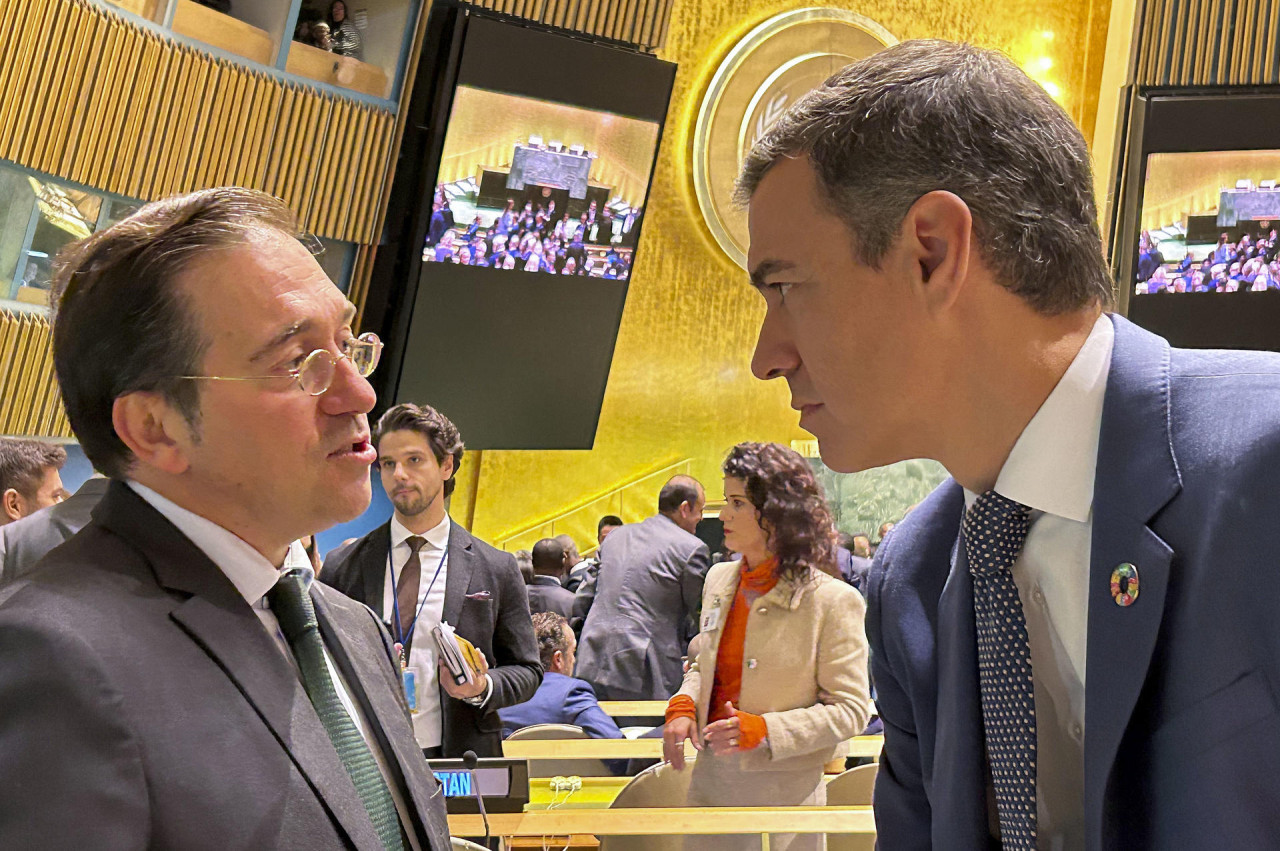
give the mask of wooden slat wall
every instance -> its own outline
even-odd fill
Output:
[[[665,42],[673,0],[476,0],[476,6],[546,24],[632,44],[648,50],[660,48]]]
[[[50,328],[49,321],[40,315],[0,311],[0,434],[13,434],[70,437],[72,433],[57,392],[53,368]]]
[[[1280,54],[1278,48],[1280,21],[1280,0],[1146,0],[1140,8],[1140,27],[1136,61],[1135,82],[1141,85],[1187,86],[1280,84]]]
[[[211,186],[233,184],[258,188],[284,198],[299,215],[305,228],[324,237],[358,243],[376,242],[376,204],[390,156],[393,112],[292,83],[177,43],[88,0],[14,0],[0,5],[0,90],[11,94],[0,100],[0,158],[120,195],[146,200]]]

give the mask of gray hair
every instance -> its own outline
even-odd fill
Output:
[[[1094,304],[1112,305],[1113,285],[1102,249],[1092,185],[1090,157],[1085,140],[1066,112],[1003,53],[937,40],[907,41],[848,66],[794,104],[749,151],[735,186],[738,203],[747,204],[766,174],[782,158],[808,157],[826,205],[851,231],[858,260],[876,268],[893,242],[911,205],[928,192],[945,189],[962,198],[974,215],[975,248],[1001,284],[1043,314],[1057,315]]]

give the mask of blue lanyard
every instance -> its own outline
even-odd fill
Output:
[[[393,604],[393,632],[397,642],[403,646],[407,646],[412,636],[423,607],[448,559],[448,549],[447,543],[443,554],[425,594],[421,595],[418,606],[407,632],[401,635],[400,615],[398,605],[398,592],[395,572],[393,568],[391,551],[395,548],[389,547],[388,558],[388,569],[391,575]]]

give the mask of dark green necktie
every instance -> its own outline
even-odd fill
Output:
[[[313,604],[309,596],[303,570],[285,571],[266,597],[295,656],[307,694],[367,810],[384,848],[390,851],[403,851],[401,824],[387,785],[374,757],[361,734],[340,700],[325,659],[323,645]]]

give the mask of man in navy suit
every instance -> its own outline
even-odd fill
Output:
[[[599,707],[593,688],[588,682],[572,677],[577,641],[565,618],[553,612],[538,612],[532,616],[534,632],[537,639],[544,678],[533,698],[527,702],[499,709],[504,739],[518,729],[537,724],[568,724],[580,727],[594,738],[623,738],[623,734],[611,717]]]
[[[818,438],[825,464],[849,472],[917,457],[937,458],[953,474],[882,542],[868,577],[867,629],[886,742],[874,794],[879,841],[886,849],[1085,848],[1273,848],[1280,833],[1280,623],[1275,614],[1280,592],[1280,530],[1265,519],[1280,516],[1280,406],[1280,358],[1272,354],[1183,351],[1111,314],[1112,285],[1101,247],[1087,145],[1064,111],[1007,58],[975,47],[932,41],[903,43],[846,68],[790,108],[747,155],[737,188],[750,207],[749,269],[767,307],[752,366],[759,378],[786,378],[801,425]]]

